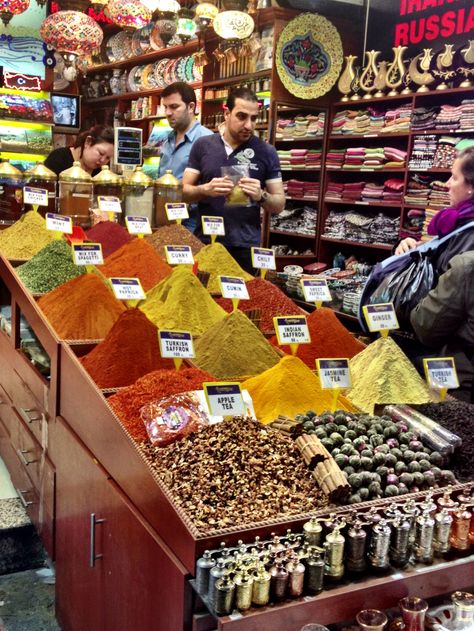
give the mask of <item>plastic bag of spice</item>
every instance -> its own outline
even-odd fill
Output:
[[[156,401],[149,402],[140,409],[140,415],[152,444],[156,446],[164,446],[181,439],[185,436],[200,429],[209,424],[209,418],[195,392],[188,392],[168,396]]]

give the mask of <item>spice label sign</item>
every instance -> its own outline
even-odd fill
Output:
[[[194,260],[191,248],[190,246],[180,246],[167,245],[165,248],[166,260],[170,265],[187,264],[192,265],[194,264]]]
[[[148,217],[138,216],[126,216],[125,220],[127,229],[129,234],[133,235],[140,234],[151,234],[152,231]]]
[[[430,388],[437,389],[451,389],[458,388],[459,384],[454,358],[450,357],[444,358],[424,358],[423,361],[426,379]]]
[[[332,300],[331,294],[326,279],[304,279],[301,281],[304,297],[306,302],[327,302]]]
[[[224,221],[223,217],[211,216],[202,216],[202,229],[204,235],[210,235],[225,236],[225,232]]]
[[[311,342],[307,321],[305,316],[291,316],[279,317],[281,316],[273,318],[273,320],[278,342],[280,345],[293,344],[306,344]]]
[[[221,292],[223,298],[243,300],[249,300],[249,295],[248,290],[244,279],[239,277],[219,276],[219,281]]]
[[[251,247],[251,251],[252,265],[255,269],[267,269],[274,270],[276,269],[275,254],[272,249]]]
[[[165,210],[169,221],[172,221],[186,219],[190,216],[189,215],[186,203],[165,203]]]
[[[73,243],[72,246],[74,263],[79,266],[90,265],[102,265],[104,262],[103,258],[102,247],[100,243],[93,243],[83,244]]]
[[[60,215],[53,213],[46,213],[46,228],[53,231],[60,232],[67,234],[72,234],[73,230],[72,221],[71,217]]]
[[[164,358],[191,358],[195,357],[192,334],[190,332],[178,331],[171,331],[159,330],[159,343],[161,356]]]
[[[23,190],[24,203],[30,204],[38,206],[48,206],[48,190],[44,189],[25,186]]]
[[[98,196],[97,199],[98,207],[101,212],[107,212],[118,213],[116,214],[122,213],[122,210],[119,198],[114,196]]]
[[[212,383],[204,383],[203,387],[210,414],[213,416],[240,416],[245,415],[245,406],[242,395],[241,388],[239,383],[223,382],[216,382]]]
[[[364,306],[363,310],[368,327],[370,332],[377,332],[387,330],[398,329],[399,325],[393,304],[391,303],[379,303],[381,304],[368,305]]]
[[[142,300],[146,298],[145,293],[138,278],[109,278],[115,295],[118,300]]]
[[[349,366],[349,360],[345,358],[341,359],[317,359],[316,362],[318,373],[322,389],[342,389],[351,388],[352,384]]]

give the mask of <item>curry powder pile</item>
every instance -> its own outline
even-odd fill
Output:
[[[0,232],[0,253],[8,259],[17,260],[28,260],[49,243],[55,239],[54,232],[46,229],[46,224],[45,220],[38,212],[30,211],[25,214],[16,222],[11,226]]]
[[[253,277],[244,270],[239,265],[222,244],[215,242],[215,243],[207,245],[200,250],[195,259],[198,263],[200,271],[208,272],[210,275],[207,287],[208,291],[212,293],[221,293],[218,278],[219,275],[239,277],[247,281],[251,280]]]

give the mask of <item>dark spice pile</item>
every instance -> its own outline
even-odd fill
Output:
[[[195,255],[205,246],[196,236],[183,226],[178,224],[172,224],[163,226],[162,226],[145,238],[156,250],[161,256],[164,256],[164,245],[190,245],[193,255]]]
[[[104,258],[107,257],[121,247],[130,241],[132,237],[124,227],[115,222],[105,221],[97,224],[86,232],[87,238],[90,242],[101,243]]]
[[[450,467],[457,479],[461,482],[468,482],[474,480],[474,405],[456,400],[451,400],[438,403],[434,403],[412,406],[423,414],[440,424],[448,430],[458,435],[462,440],[462,445],[459,451],[454,454]]]
[[[242,525],[283,516],[287,518],[300,513],[313,511],[327,505],[327,500],[316,484],[292,440],[276,430],[263,426],[253,419],[237,417],[205,428],[165,448],[143,446],[146,456],[152,461],[152,465],[171,492],[176,504],[186,512],[199,530],[205,532],[238,524]]]

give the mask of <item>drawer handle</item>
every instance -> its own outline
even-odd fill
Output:
[[[36,460],[28,460],[25,456],[25,454],[29,453],[29,450],[22,449],[18,449],[17,452],[19,456],[20,459],[25,466],[28,466],[36,462]]]
[[[25,490],[21,491],[21,490],[17,488],[16,490],[18,494],[20,500],[24,508],[26,509],[33,504],[33,501],[29,501],[25,500],[24,495],[25,494],[29,492]]]
[[[35,421],[39,421],[42,419],[42,415],[38,410],[31,408],[32,409],[26,408],[20,408],[20,413],[23,418],[30,424]],[[30,413],[35,413],[40,415],[34,416],[35,415],[30,416]]]
[[[97,524],[102,524],[107,520],[101,519],[96,518],[95,513],[91,513],[90,516],[90,567],[93,568],[95,567],[95,561],[104,557],[102,554],[95,554],[95,528]]]

